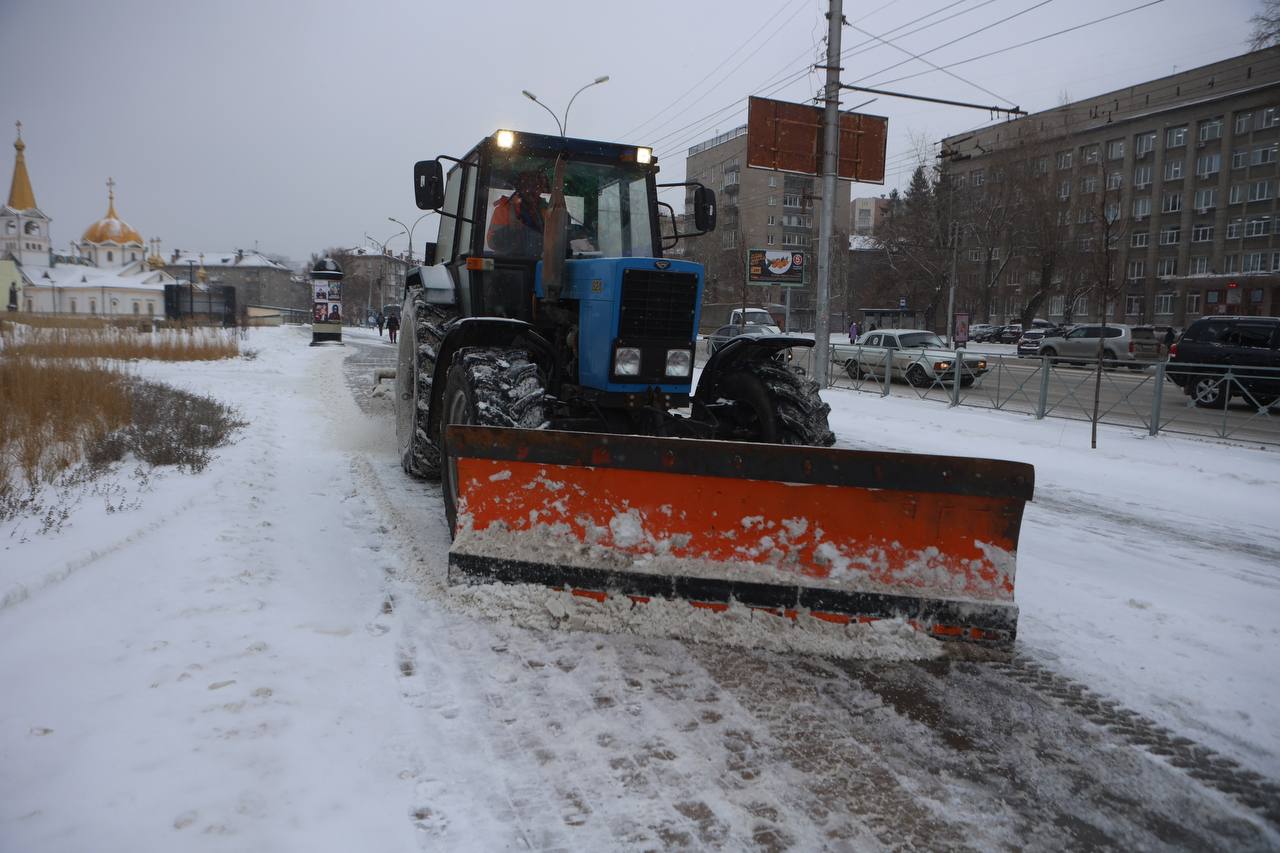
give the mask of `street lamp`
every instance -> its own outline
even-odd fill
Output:
[[[522,90],[522,94],[551,114],[556,123],[562,137],[566,136],[568,113],[576,97],[588,88],[605,83],[610,79],[608,75],[603,75],[578,89],[570,99],[565,109],[563,119],[557,117],[555,113],[538,99],[534,94],[527,90]]]
[[[402,229],[404,229],[408,236],[408,249],[409,261],[412,265],[414,259],[412,245],[412,234],[418,223],[424,218],[436,212],[437,211],[428,211],[420,216],[415,221],[411,227],[406,227],[404,223],[397,219],[389,216],[388,220],[400,225]],[[424,254],[424,262],[427,261]]]

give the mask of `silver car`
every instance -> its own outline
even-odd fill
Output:
[[[1043,337],[1039,347],[1039,355],[1078,365],[1094,362],[1098,359],[1100,339],[1102,344],[1102,360],[1105,367],[1112,368],[1122,365],[1135,369],[1141,369],[1145,366],[1134,359],[1134,343],[1131,326],[1121,324],[1093,324],[1078,325],[1063,334]]]
[[[859,337],[857,344],[851,347],[836,347],[836,357],[845,359],[846,371],[855,381],[866,375],[884,378],[886,361],[890,362],[890,377],[901,379],[916,387],[927,387],[936,383],[947,383],[956,380],[958,358],[960,386],[967,387],[989,369],[985,356],[950,348],[932,331],[914,329],[894,329],[868,332]]]

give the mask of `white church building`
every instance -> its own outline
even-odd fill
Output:
[[[164,317],[164,286],[178,281],[164,270],[157,240],[152,240],[153,252],[148,258],[142,235],[120,218],[115,208],[114,181],[108,180],[108,204],[105,216],[88,226],[79,241],[71,241],[69,253],[55,252],[50,235],[50,218],[37,206],[25,159],[25,149],[19,121],[13,175],[7,203],[0,210],[0,286],[8,291],[0,299],[19,312],[91,316],[122,315]]]

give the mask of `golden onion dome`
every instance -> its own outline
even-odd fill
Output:
[[[107,183],[109,188],[109,203],[106,215],[89,226],[81,237],[84,242],[99,243],[113,242],[117,244],[143,243],[143,239],[139,232],[120,219],[114,207],[114,179],[109,179]]]

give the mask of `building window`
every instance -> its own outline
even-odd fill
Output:
[[[766,242],[767,245],[774,245],[775,241],[775,237],[773,233],[767,233]]]
[[[1179,212],[1182,208],[1182,193],[1164,193],[1162,201],[1162,212],[1166,213]]]
[[[1122,186],[1122,173],[1118,172],[1113,172],[1108,174],[1106,181],[1106,190],[1119,190]]]
[[[1126,296],[1126,304],[1125,311],[1126,315],[1141,316],[1142,310],[1143,296],[1130,294]]]
[[[1212,242],[1214,233],[1214,225],[1210,224],[1196,224],[1192,226],[1191,238],[1193,243],[1198,242]]]
[[[1105,207],[1105,220],[1109,223],[1114,223],[1118,221],[1120,217],[1120,203],[1117,201],[1108,201]]]
[[[1223,272],[1229,274],[1239,272],[1239,263],[1240,259],[1239,255],[1224,255],[1224,263]]]
[[[1275,163],[1277,159],[1277,143],[1273,143],[1269,145],[1255,148],[1251,151],[1250,164],[1255,166]]]
[[[1145,247],[1149,245],[1149,232],[1143,231],[1135,232],[1131,235],[1131,247]]]
[[[1273,272],[1280,271],[1280,251],[1272,252],[1272,261],[1271,268]]]
[[[1197,256],[1190,259],[1190,268],[1189,272],[1193,275],[1200,275],[1207,274],[1209,270],[1209,256]]]
[[[1189,314],[1200,314],[1201,296],[1200,292],[1188,292],[1186,300],[1186,312]]]
[[[1234,131],[1236,135],[1244,134],[1249,132],[1251,128],[1252,118],[1252,113],[1248,112],[1238,113],[1235,118]]]
[[[1130,280],[1139,280],[1145,277],[1145,261],[1139,260],[1130,260],[1127,265],[1126,278]]]
[[[33,301],[29,298],[25,300],[25,308],[26,312],[31,313],[33,310]]]
[[[140,314],[140,304],[136,301],[132,301],[132,312],[135,316]]]
[[[1180,239],[1180,226],[1167,226],[1161,229],[1160,234],[1160,245],[1176,245]]]
[[[1072,151],[1063,151],[1057,153],[1057,169],[1069,169],[1072,167],[1073,153]]]
[[[1073,316],[1080,317],[1085,317],[1088,313],[1088,308],[1087,297],[1081,294],[1075,301],[1073,305]]]
[[[1280,124],[1280,108],[1272,107],[1264,110],[1258,125],[1258,129],[1266,129]]]
[[[1250,237],[1265,236],[1269,234],[1271,230],[1271,216],[1263,216],[1249,219],[1246,223],[1244,237]]]
[[[736,247],[736,232],[732,230],[722,233],[722,246],[725,248],[732,248]]]
[[[1205,298],[1205,302],[1210,305],[1214,305],[1218,303],[1220,298],[1220,292],[1215,290],[1206,291]]]
[[[1226,233],[1226,239],[1236,239],[1240,237],[1243,225],[1243,218],[1234,218],[1228,222]]]
[[[1246,194],[1246,184],[1233,184],[1230,189],[1229,194],[1229,204],[1238,204],[1243,202]]]
[[[1241,169],[1247,166],[1249,153],[1246,148],[1232,152],[1231,169]]]
[[[1262,288],[1255,288],[1250,291],[1250,303],[1255,304],[1262,303],[1264,292]]]
[[[1203,188],[1196,191],[1194,199],[1194,206],[1197,212],[1206,212],[1217,207],[1218,188]]]
[[[1222,117],[1217,117],[1199,123],[1198,137],[1200,142],[1205,142],[1221,138],[1223,125]]]
[[[1123,159],[1124,155],[1124,140],[1111,140],[1107,142],[1107,155],[1108,159]]]
[[[773,226],[776,224],[774,215],[769,215],[767,218],[767,226]]]
[[[972,180],[973,187],[978,187],[984,185],[985,181],[985,171],[982,169],[977,169],[970,173]]]
[[[1145,218],[1151,215],[1151,198],[1138,198],[1133,200],[1133,216],[1138,219]]]
[[[1183,161],[1178,159],[1175,159],[1165,162],[1164,180],[1177,180],[1183,178]]]
[[[89,313],[96,315],[97,311],[97,305],[96,300],[91,298],[89,301]]]
[[[70,313],[77,313],[77,301],[75,298],[71,298],[69,302],[70,308]]]
[[[968,251],[968,260],[972,262],[977,262],[982,260],[982,251],[978,248],[970,248]]]
[[[107,261],[112,263],[113,259],[113,252],[108,250],[107,255]]]
[[[727,187],[737,185],[739,182],[739,173],[736,169],[732,171],[726,171],[724,174],[724,185]]]
[[[1242,260],[1242,272],[1247,273],[1259,273],[1268,271],[1267,254],[1263,252],[1254,252],[1244,254]]]
[[[767,204],[769,206],[776,206],[776,197],[772,195],[768,197]]]
[[[1187,134],[1187,126],[1179,126],[1181,127],[1169,128],[1166,132],[1166,148],[1173,148],[1185,146]]]
[[[1092,193],[1097,191],[1097,176],[1087,176],[1082,178],[1080,182],[1081,186],[1081,191],[1084,193]]]
[[[1152,180],[1152,167],[1149,165],[1140,165],[1135,168],[1134,175],[1134,186],[1139,188],[1149,186]]]
[[[1095,217],[1094,210],[1092,206],[1084,206],[1079,209],[1077,219],[1078,224],[1086,224],[1094,222]]]
[[[1135,157],[1141,157],[1153,151],[1155,145],[1156,133],[1154,131],[1140,134],[1135,137]]]
[[[137,260],[137,256],[136,252],[131,252],[130,255],[131,261],[135,261]]]
[[[1049,314],[1052,316],[1061,316],[1063,313],[1064,305],[1065,301],[1063,296],[1058,295],[1051,298],[1049,306]]]
[[[1174,276],[1176,271],[1176,258],[1170,257],[1159,259],[1157,267],[1157,276],[1161,278],[1166,278]]]
[[[1095,144],[1082,147],[1082,157],[1083,163],[1091,165],[1099,162],[1100,156],[1099,146]]]
[[[1059,198],[1064,200],[1070,197],[1072,181],[1068,180],[1064,180],[1060,184],[1058,195]]]
[[[1208,177],[1220,173],[1221,158],[1221,154],[1216,152],[1198,157],[1196,163],[1196,174],[1200,177]]]
[[[1168,292],[1156,294],[1155,303],[1155,314],[1162,316],[1172,315],[1174,300],[1176,294]]]
[[[1037,175],[1047,174],[1049,170],[1049,162],[1047,157],[1041,157],[1033,161],[1033,173]]]
[[[147,311],[147,316],[154,316],[155,312],[155,305],[153,301],[148,301],[146,305]]]
[[[1272,192],[1271,183],[1269,180],[1253,181],[1249,186],[1248,201],[1252,202],[1268,200],[1272,197]]]
[[[777,188],[777,177],[774,175],[770,175],[768,181],[768,188]]]

